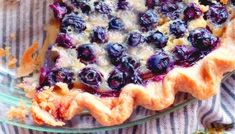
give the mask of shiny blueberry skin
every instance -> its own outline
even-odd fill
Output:
[[[81,62],[85,63],[86,64],[91,64],[95,62],[96,62],[96,58],[95,53],[93,49],[91,44],[85,44],[80,46],[76,49],[77,51],[77,58],[81,60]]]
[[[137,32],[134,32],[130,33],[130,34],[128,38],[128,45],[132,47],[135,47],[139,45],[144,42],[144,37],[140,34],[142,33]]]
[[[211,33],[211,32],[204,28],[198,28],[196,29],[195,29],[191,31],[190,32],[188,39],[194,47],[199,49],[201,50],[210,51],[216,47],[219,43],[219,39]]]
[[[115,68],[110,74],[108,79],[107,81],[110,88],[114,90],[119,91],[126,85],[130,83],[138,84],[142,84],[143,82],[143,81],[140,76],[138,72],[134,70],[120,70],[119,68]]]
[[[101,43],[106,43],[108,40],[108,33],[106,29],[107,28],[101,27],[96,27],[93,31],[92,37],[91,38],[92,42]]]
[[[115,90],[119,90],[123,87],[124,87],[126,82],[125,77],[125,73],[124,73],[117,69],[116,69],[111,72],[109,77],[107,81],[110,88]]]
[[[176,3],[178,2],[162,2],[162,5],[160,5],[160,11],[166,16],[173,20],[177,19],[178,18],[179,18],[180,11],[178,5]]]
[[[187,26],[185,22],[180,20],[176,21],[174,21],[174,22],[170,24],[170,33],[172,34],[177,38],[183,37],[184,36],[186,31],[187,31]]]
[[[124,25],[123,21],[119,18],[114,17],[116,18],[112,18],[109,23],[109,29],[114,30],[123,30],[125,28]]]
[[[71,2],[75,7],[80,8],[83,13],[89,14],[91,11],[91,7],[88,3],[89,0],[71,0]]]
[[[207,19],[211,20],[212,23],[219,25],[224,23],[228,20],[229,14],[225,6],[218,4],[214,4],[210,6],[208,11],[205,13],[204,18]]]
[[[95,12],[96,11],[102,14],[111,14],[112,11],[110,7],[108,7],[110,6],[105,3],[101,1],[98,2],[95,2],[94,4],[95,8]]]
[[[123,70],[128,71],[135,69],[138,69],[136,68],[140,67],[140,62],[132,57],[128,55],[123,55],[123,56],[119,58],[117,62],[118,62],[117,65],[119,69],[125,71]]]
[[[110,58],[114,58],[121,57],[126,50],[126,49],[123,45],[116,43],[109,43],[106,48],[108,55]]]
[[[63,20],[62,21],[61,28],[61,32],[66,33],[69,31],[68,27],[72,28],[69,30],[75,31],[73,32],[79,33],[83,32],[86,28],[86,24],[82,17],[74,13],[72,13],[70,14],[65,16]]]
[[[118,9],[123,10],[127,10],[129,7],[129,2],[126,0],[118,0],[118,1],[117,5]]]
[[[162,48],[166,46],[168,41],[168,37],[164,35],[164,34],[159,31],[157,31],[151,34],[151,35],[147,37],[147,42],[150,43],[154,44],[157,48]]]
[[[167,72],[167,70],[170,66],[170,57],[164,52],[158,51],[160,52],[158,52],[149,58],[147,62],[147,68],[153,72],[153,73],[158,74],[162,74]]]
[[[55,68],[51,70],[47,70],[46,68],[41,68],[40,73],[39,83],[40,87],[49,86],[51,86],[57,83],[58,82],[62,82],[68,84],[69,88],[72,88],[72,82],[74,74],[73,73],[71,70],[64,68]]]
[[[53,2],[55,3],[49,5],[52,10],[53,10],[55,18],[59,20],[61,20],[69,11],[68,7],[64,4],[66,3],[55,1],[57,2]]]
[[[202,12],[199,6],[198,6],[194,3],[190,3],[184,11],[184,20],[187,21],[193,20],[199,18],[202,14]]]
[[[201,51],[191,46],[187,45],[178,45],[174,48],[173,53],[173,55],[175,59],[175,63],[176,65],[185,66],[185,67],[190,66],[194,64],[199,60],[205,56],[201,53]]]
[[[145,12],[146,13],[140,14],[139,21],[139,22],[141,26],[146,28],[149,29],[148,27],[153,27],[155,23],[159,22],[158,21],[158,17],[155,11],[153,10],[149,10]]]
[[[83,69],[79,72],[78,77],[80,79],[82,83],[94,89],[98,89],[102,82],[103,76],[103,75],[94,68],[87,67]]]
[[[72,48],[73,46],[72,39],[68,34],[64,33],[59,33],[56,39],[55,43],[57,43],[57,45],[65,48]]]

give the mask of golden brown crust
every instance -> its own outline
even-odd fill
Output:
[[[161,110],[166,108],[173,104],[176,92],[184,92],[192,94],[195,97],[199,99],[206,99],[216,94],[217,92],[224,73],[235,69],[235,60],[234,56],[235,50],[235,36],[233,33],[235,30],[235,19],[229,25],[222,39],[221,46],[212,52],[203,59],[191,67],[185,68],[179,67],[172,70],[167,74],[163,81],[157,82],[151,82],[144,86],[132,84],[126,85],[118,98],[100,98],[89,93],[79,92],[79,90],[69,90],[64,84],[60,83],[55,87],[50,89],[45,90],[37,94],[37,97],[34,99],[32,109],[33,117],[36,122],[40,124],[47,124],[55,126],[60,126],[65,124],[60,120],[69,120],[76,115],[80,113],[85,109],[89,110],[92,116],[103,125],[108,126],[120,124],[129,118],[132,113],[135,106],[139,105],[152,110]],[[42,117],[40,112],[44,112],[44,116]],[[61,110],[57,110],[59,106]],[[103,103],[108,102],[110,103]]]
[[[33,43],[24,53],[21,61],[20,64],[19,68],[17,70],[17,77],[20,77],[27,76],[32,73],[32,72],[36,70],[36,58],[35,54],[38,50],[39,45],[37,44],[39,43]]]

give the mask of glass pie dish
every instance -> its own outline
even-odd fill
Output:
[[[7,119],[6,113],[11,107],[16,106],[18,105],[20,100],[24,102],[28,108],[29,106],[30,108],[31,102],[27,97],[26,98],[23,91],[15,87],[16,82],[15,75],[14,73],[2,67],[0,69],[0,86],[1,90],[0,95],[0,104],[1,108],[0,112],[5,114],[0,114],[0,122],[19,127],[29,129],[40,131],[48,132],[65,133],[86,133],[93,132],[110,130],[130,127],[136,125],[142,124],[150,120],[156,119],[161,117],[165,115],[178,110],[197,101],[195,98],[191,97],[183,101],[176,102],[174,105],[162,111],[158,112],[148,110],[140,107],[136,108],[135,112],[132,115],[126,122],[120,125],[113,126],[109,127],[105,127],[96,122],[94,118],[87,112],[82,113],[81,115],[76,117],[72,120],[68,122],[66,126],[62,127],[58,127],[40,126],[33,123],[31,117],[29,116],[25,122],[13,121]],[[225,75],[224,80],[232,74],[233,73],[230,73]]]
[[[3,32],[1,33],[3,38],[0,41],[0,43],[5,45],[1,46],[1,47],[5,48],[9,47],[12,54],[16,57],[18,61],[21,59],[22,52],[34,41],[37,41],[41,45],[44,40],[46,35],[44,29],[48,29],[44,26],[49,22],[50,15],[51,12],[48,11],[48,3],[50,3],[50,0],[45,0],[39,1],[33,0],[31,1],[23,0],[19,3],[12,3],[4,2],[0,9],[4,10],[0,14],[1,18],[0,18],[3,22],[1,26]],[[13,121],[8,120],[6,114],[2,114],[0,118],[1,122],[25,128],[41,131],[53,132],[66,133],[72,133],[95,132],[101,130],[108,130],[121,128],[128,127],[139,124],[143,123],[149,120],[158,118],[164,115],[177,110],[197,100],[191,96],[190,98],[181,102],[176,101],[172,106],[162,111],[158,112],[150,111],[143,108],[137,107],[131,117],[123,124],[110,127],[106,127],[99,125],[89,113],[85,111],[81,115],[76,117],[70,121],[66,122],[67,125],[63,127],[55,127],[41,126],[34,124],[30,116],[29,115],[24,123]],[[1,90],[0,94],[1,110],[2,113],[6,113],[12,106],[17,106],[21,100],[25,103],[27,107],[30,107],[32,101],[25,97],[25,93],[21,90],[16,88],[17,80],[14,71],[6,69],[3,64],[3,66],[0,70],[0,86]],[[3,59],[2,62],[6,64],[7,59]],[[50,44],[50,41],[44,41]]]

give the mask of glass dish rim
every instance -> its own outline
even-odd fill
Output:
[[[150,120],[160,118],[160,117],[168,114],[178,110],[197,101],[197,99],[193,97],[189,99],[175,105],[161,112],[146,116],[140,119],[128,122],[124,122],[123,124],[112,126],[104,126],[92,128],[85,128],[77,129],[79,128],[74,128],[54,127],[34,125],[31,125],[9,120],[0,119],[0,123],[3,123],[21,128],[23,128],[38,131],[42,132],[46,132],[63,133],[63,134],[70,133],[90,133],[100,131],[105,131],[117,129],[132,127],[133,126],[142,124]],[[19,99],[17,98],[10,100],[9,97],[12,98],[12,96],[5,95],[4,93],[0,93],[0,103],[7,103],[13,105],[17,105]],[[229,73],[224,76],[223,80],[225,80],[230,76],[235,73],[235,71]],[[1,83],[0,86],[2,86]]]

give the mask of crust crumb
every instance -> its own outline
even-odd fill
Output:
[[[9,37],[11,41],[16,41],[16,33],[11,33]]]
[[[12,69],[16,67],[17,60],[14,56],[10,56],[8,60],[7,67],[10,69]]]
[[[21,122],[25,122],[26,121],[26,117],[27,117],[29,113],[29,108],[28,110],[24,102],[22,101],[20,101],[19,104],[19,106],[13,107],[11,107],[9,111],[7,113],[7,118],[10,120],[16,120]]]
[[[28,84],[22,83],[20,83],[15,86],[21,89],[25,92],[25,96],[29,98],[33,98],[35,94],[36,90],[35,91],[36,87]]]
[[[17,70],[17,77],[22,77],[27,76],[35,71],[37,66],[36,61],[37,56],[36,53],[37,52],[39,47],[38,42],[37,44],[36,42],[32,44],[31,47],[28,48],[24,53],[21,61],[20,64],[19,68]]]
[[[6,50],[2,48],[0,48],[0,57],[2,57],[6,56]]]

